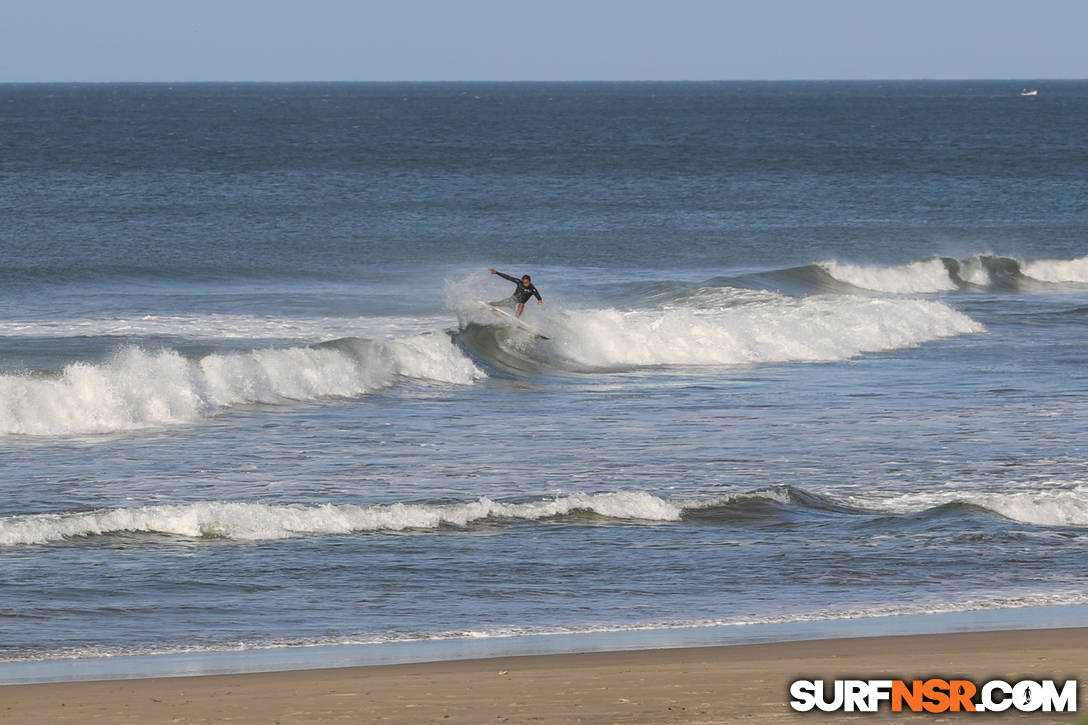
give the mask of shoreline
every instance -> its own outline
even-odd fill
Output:
[[[236,723],[426,722],[460,723],[544,721],[566,723],[750,723],[801,722],[814,717],[822,723],[903,720],[904,714],[794,713],[789,707],[789,683],[795,679],[961,677],[979,683],[992,679],[1077,679],[1082,703],[1088,669],[1088,627],[823,639],[788,642],[606,652],[530,655],[403,664],[202,676],[11,685],[0,688],[0,710],[7,721],[23,723],[145,723],[230,721]],[[1008,713],[1000,717],[1001,722],[1072,723],[1078,716],[1068,713]],[[908,716],[922,721],[955,719],[955,714]]]
[[[158,677],[188,677],[459,661],[495,658],[749,645],[886,636],[936,635],[969,632],[1070,629],[1088,627],[1088,605],[1057,605],[1050,606],[772,623],[653,628],[612,631],[532,634],[471,638],[428,639],[378,643],[340,643],[247,648],[171,653],[140,654],[0,662],[0,686],[63,682],[140,679]]]

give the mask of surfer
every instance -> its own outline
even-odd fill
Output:
[[[511,296],[503,300],[488,303],[493,306],[500,307],[516,302],[516,316],[520,317],[523,311],[525,303],[533,296],[537,298],[538,304],[542,304],[542,298],[539,292],[532,283],[530,275],[525,274],[520,279],[500,272],[493,268],[489,268],[489,272],[517,284],[515,291]]]

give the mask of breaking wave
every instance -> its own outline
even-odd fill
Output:
[[[959,506],[970,506],[1012,520],[1040,526],[1088,527],[1088,485],[1083,483],[1065,484],[1055,484],[1051,488],[1041,489],[1034,486],[1029,490],[998,492],[954,492],[915,494],[902,494],[893,498],[878,500],[861,497],[852,501],[853,505],[874,507],[897,514],[913,514]]]
[[[411,529],[434,529],[444,526],[464,526],[487,519],[523,519],[536,520],[582,512],[586,512],[609,518],[671,521],[680,519],[680,508],[649,493],[621,493],[579,494],[525,503],[503,503],[484,498],[465,503],[440,504],[338,505],[301,506],[235,502],[205,502],[59,514],[41,514],[0,519],[0,545],[41,544],[70,538],[125,532],[142,532],[194,537],[218,537],[243,540],[280,539],[303,535],[324,535],[374,531],[399,531]]]
[[[854,265],[832,261],[820,263],[817,267],[835,281],[858,289],[889,294],[935,294],[966,290],[990,291],[995,290],[1010,290],[1045,291],[1047,285],[1088,284],[1088,257],[1070,260],[1044,260],[1024,261],[1009,257],[979,255],[963,259],[936,257],[900,266]]]
[[[764,292],[761,301],[717,306],[677,304],[666,308],[628,310],[610,309],[539,313],[531,321],[551,340],[534,339],[509,327],[462,322],[462,338],[477,355],[504,368],[518,370],[535,365],[568,370],[602,370],[665,365],[727,365],[790,362],[841,361],[866,353],[906,348],[937,339],[985,331],[985,327],[940,301],[839,296],[790,297]]]
[[[150,351],[130,345],[103,363],[72,362],[58,374],[7,374],[0,376],[0,434],[57,435],[107,433],[193,423],[238,405],[316,400],[331,397],[354,397],[387,387],[399,376],[455,384],[468,384],[484,375],[445,335],[426,334],[380,342],[348,338],[310,347],[253,350],[245,353],[214,354],[193,360],[171,350]]]
[[[1027,263],[1023,267],[1024,274],[1031,278],[1045,282],[1056,283],[1088,283],[1088,256],[1073,260],[1039,260]]]
[[[939,497],[929,495],[884,501],[832,497],[784,485],[701,500],[671,500],[643,491],[579,493],[525,502],[503,502],[484,497],[464,503],[399,503],[372,505],[328,504],[310,506],[245,502],[201,502],[78,512],[23,515],[0,518],[0,545],[40,545],[74,538],[126,533],[141,533],[240,540],[272,540],[303,536],[438,529],[442,527],[468,527],[488,521],[515,520],[535,521],[578,516],[651,523],[688,521],[730,526],[781,520],[783,516],[852,516],[883,520],[890,516],[909,522],[928,517],[961,515],[971,510],[1036,526],[1088,527],[1088,487],[1017,493],[964,493]]]
[[[897,267],[863,266],[828,262],[821,265],[832,278],[862,289],[897,294],[922,294],[948,292],[959,289],[960,285],[955,282],[943,260],[936,258]]]

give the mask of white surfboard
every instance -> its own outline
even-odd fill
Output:
[[[496,315],[500,316],[507,322],[539,339],[550,340],[550,338],[542,333],[538,330],[522,321],[515,315],[506,310],[499,307],[493,306],[485,302],[479,301],[480,305]]]

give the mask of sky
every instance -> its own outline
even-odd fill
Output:
[[[0,27],[0,82],[225,81],[696,80],[1039,79],[1088,78],[1088,3],[1083,0],[148,0],[5,0]]]

